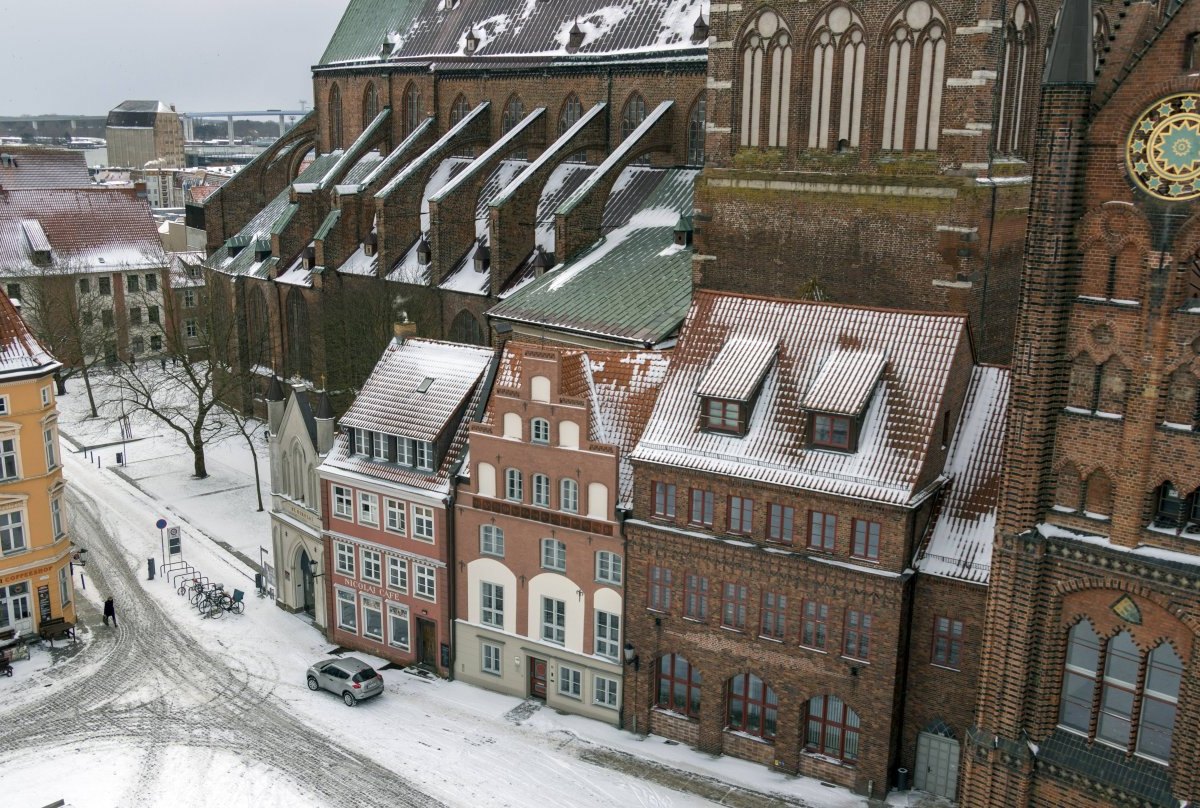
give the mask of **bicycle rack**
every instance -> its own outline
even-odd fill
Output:
[[[169,571],[175,570],[176,571],[183,569],[194,570],[188,562],[182,561],[175,561],[160,565],[159,572],[160,577],[165,578]]]
[[[208,576],[200,574],[198,570],[192,570],[190,571],[180,572],[175,574],[172,580],[172,587],[178,591],[180,583],[179,579],[182,578],[187,581],[198,581],[202,584],[206,584],[209,580]],[[188,578],[189,574],[192,577]]]
[[[189,565],[186,568],[173,571],[171,584],[173,589],[178,587],[178,578],[189,575],[197,575],[199,571]]]

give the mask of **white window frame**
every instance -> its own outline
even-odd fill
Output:
[[[616,661],[620,659],[621,649],[620,635],[621,631],[621,618],[618,614],[596,609],[595,614],[594,650],[596,655]]]
[[[0,415],[7,415],[10,413],[9,406],[9,398],[6,394],[0,397]]]
[[[189,338],[196,338],[198,335],[198,331],[195,319],[186,319],[184,325],[185,336]]]
[[[541,604],[541,640],[559,646],[565,646],[566,606],[565,601],[543,596]]]
[[[361,560],[361,572],[360,579],[366,582],[378,584],[382,583],[382,566],[381,555],[379,551],[365,547],[360,548]]]
[[[489,523],[480,526],[480,554],[503,558],[505,554],[504,531],[502,527]]]
[[[541,543],[541,568],[566,574],[566,546],[564,542],[551,538],[542,538]]]
[[[353,520],[353,492],[350,488],[338,485],[332,485],[333,512],[335,516],[347,520]]]
[[[409,590],[409,577],[408,560],[404,558],[396,556],[388,556],[388,574],[387,587],[391,590],[404,594],[407,594]]]
[[[558,667],[558,695],[577,700],[582,700],[582,670],[561,664]]]
[[[196,303],[194,290],[186,289],[183,292],[183,306],[186,308],[194,308]]]
[[[411,538],[430,543],[435,542],[435,525],[434,510],[428,507],[413,504],[412,509],[412,529]]]
[[[386,606],[387,614],[388,643],[393,646],[407,651],[411,645],[411,632],[410,611],[407,606],[389,601]],[[394,628],[396,620],[400,620],[404,627],[404,633],[403,642],[398,642]]]
[[[532,504],[539,507],[550,508],[550,479],[546,474],[537,473],[532,476]]]
[[[502,664],[503,666],[503,647],[492,643],[482,642],[480,655],[481,661],[481,671],[492,675],[503,676]]]
[[[619,709],[620,705],[619,680],[612,677],[595,674],[593,678],[593,705],[614,709]]]
[[[60,567],[58,572],[60,591],[60,604],[64,607],[71,602],[72,584],[68,566],[65,565]]]
[[[572,513],[579,513],[579,487],[577,481],[571,478],[565,478],[560,481],[560,496],[559,509],[565,512]]]
[[[369,457],[369,434],[367,430],[352,428],[353,444],[353,454],[363,455]]]
[[[335,542],[335,568],[338,573],[352,578],[355,574],[355,549],[352,544],[344,542]]]
[[[13,435],[12,437],[0,438],[0,480],[13,480],[20,479],[21,473],[17,436]]]
[[[44,445],[46,462],[48,471],[52,470],[58,466],[57,455],[57,441],[54,426],[49,426],[43,430]]]
[[[376,460],[386,461],[387,457],[387,434],[380,432],[372,432],[371,457]]]
[[[432,442],[418,440],[413,442],[415,443],[415,467],[420,470],[431,471],[434,469],[434,456]]]
[[[510,501],[523,502],[523,478],[520,470],[512,468],[505,469],[505,498]]]
[[[596,553],[596,560],[595,581],[620,585],[623,579],[623,557],[619,554],[614,552],[601,550]]]
[[[382,642],[384,638],[384,614],[382,602],[378,597],[370,596],[363,594],[360,598],[362,613],[361,617],[362,625],[362,636]],[[380,628],[377,633],[369,633],[369,623],[367,616],[368,611],[374,611],[379,617],[378,623]]]
[[[11,510],[0,512],[0,554],[6,555],[23,552],[29,549],[26,533],[26,521],[23,509],[18,508]]]
[[[51,390],[51,386],[45,386],[41,388],[41,396],[42,406],[46,407],[50,406],[52,399]]]
[[[389,498],[385,498],[385,520],[384,529],[390,532],[396,533],[400,535],[407,535],[407,515],[405,503],[402,501]]]
[[[531,420],[531,442],[537,444],[548,445],[550,442],[550,424],[548,420],[544,418],[536,417]]]
[[[61,495],[56,495],[51,498],[51,510],[53,534],[56,539],[64,535],[64,521],[62,517]]]
[[[337,609],[337,628],[357,634],[358,606],[354,591],[337,587],[336,591]],[[353,620],[349,623],[343,619],[348,614],[353,615]],[[349,606],[349,613],[345,610]]]
[[[360,491],[358,493],[358,523],[377,527],[379,524],[379,500],[376,494]]]
[[[415,596],[429,601],[436,602],[436,568],[414,561],[414,569],[415,585],[414,592]]]
[[[480,581],[480,622],[485,625],[500,629],[504,629],[504,585],[486,581]]]

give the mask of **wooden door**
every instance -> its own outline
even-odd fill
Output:
[[[436,623],[422,618],[417,618],[418,634],[418,664],[427,666],[436,669],[437,665],[437,638]]]
[[[545,700],[546,696],[546,686],[547,664],[545,660],[529,657],[529,694],[531,698]]]

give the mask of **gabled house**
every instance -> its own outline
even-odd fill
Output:
[[[455,514],[455,555],[458,566],[455,678],[522,698],[539,700],[556,709],[619,725],[621,704],[625,555],[621,521],[630,508],[632,470],[628,458],[649,416],[670,360],[668,352],[561,349],[509,342],[503,349],[496,381],[482,421],[471,425],[468,462],[463,468]]]
[[[320,483],[316,470],[332,449],[334,434],[334,417],[328,395],[323,392],[319,395],[315,414],[304,392],[289,386],[286,392],[278,379],[273,377],[266,393],[269,435],[271,495],[272,551],[276,605],[286,610],[309,615],[320,629],[326,626],[327,610],[324,590],[317,585],[319,562],[324,556],[322,532],[322,501]]]
[[[992,394],[968,395],[977,382],[974,349],[965,315],[904,312],[703,292],[697,293],[647,428],[633,454],[633,514],[626,522],[626,653],[633,670],[624,687],[625,726],[686,742],[706,752],[729,754],[880,795],[897,767],[913,763],[901,747],[909,644],[931,641],[911,631],[913,621],[930,610],[957,620],[959,657],[977,645],[983,619],[981,595],[964,614],[955,605],[918,602],[914,562],[951,483],[950,447],[958,428],[977,405],[1003,409]],[[976,668],[946,673],[937,698],[971,701]],[[952,730],[960,739],[969,725],[969,710],[943,716],[931,707],[932,717],[956,721]],[[994,517],[996,485],[973,501]],[[945,760],[941,765],[952,784],[957,777],[957,757]],[[967,552],[943,540],[938,553]]]
[[[361,650],[400,665],[416,664],[442,675],[450,674],[454,575],[451,548],[453,481],[466,446],[468,423],[480,415],[496,365],[493,349],[416,339],[404,342],[395,339],[387,348],[348,411],[342,416],[332,448],[318,470],[322,501],[324,552],[318,576],[324,576],[327,601],[327,637],[338,645]]]

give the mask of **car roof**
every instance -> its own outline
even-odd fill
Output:
[[[348,657],[339,659],[330,659],[327,664],[335,664],[340,668],[351,673],[356,673],[360,671],[373,668],[372,666],[360,659],[355,657]]]

